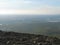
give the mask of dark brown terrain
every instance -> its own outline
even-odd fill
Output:
[[[52,37],[41,35],[30,34],[26,33],[22,33],[10,32],[0,31],[0,45],[60,45],[60,39],[59,39],[56,37]]]

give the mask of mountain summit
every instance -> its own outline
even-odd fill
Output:
[[[59,39],[56,37],[51,37],[42,35],[30,34],[26,33],[22,33],[12,32],[0,31],[0,45],[60,45],[60,39]]]

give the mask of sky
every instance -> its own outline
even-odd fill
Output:
[[[0,14],[60,14],[60,0],[0,0]]]

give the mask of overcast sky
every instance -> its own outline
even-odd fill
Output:
[[[0,0],[0,14],[60,14],[60,0]]]

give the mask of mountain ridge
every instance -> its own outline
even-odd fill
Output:
[[[11,32],[1,31],[0,29],[0,45],[60,45],[60,39],[56,37],[52,37],[41,35],[32,34],[26,33],[21,33],[15,32]]]

